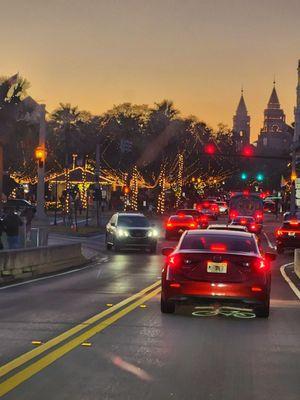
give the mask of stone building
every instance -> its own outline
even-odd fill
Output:
[[[267,107],[264,111],[264,121],[263,126],[258,137],[257,144],[257,151],[261,153],[262,152],[268,152],[272,151],[276,153],[281,153],[289,151],[292,143],[293,137],[293,128],[286,123],[286,117],[282,108],[281,109],[276,89],[275,82],[273,88]]]

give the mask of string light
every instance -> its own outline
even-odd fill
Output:
[[[164,214],[165,210],[165,198],[166,184],[165,169],[165,165],[164,165],[161,170],[161,172],[159,178],[159,185],[161,189],[159,195],[158,194],[157,213],[160,214]]]
[[[132,210],[137,211],[138,209],[138,173],[136,165],[133,170],[132,178],[131,183],[132,190],[131,205]]]
[[[179,154],[178,157],[178,175],[176,195],[176,208],[178,208],[181,200],[182,195],[183,181],[183,175],[184,161],[183,154]]]
[[[82,187],[82,194],[81,192],[82,198],[82,206],[85,210],[87,207],[87,179],[86,172],[84,169],[82,172],[82,178],[83,182]]]

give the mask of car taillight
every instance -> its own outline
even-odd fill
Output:
[[[257,226],[256,228],[256,224],[255,226],[254,224],[250,226],[251,231],[252,230],[256,230]]]
[[[208,217],[206,216],[201,216],[200,219],[201,222],[207,222],[208,221]]]
[[[231,220],[237,217],[238,216],[238,212],[234,211],[231,211],[230,214],[230,218]]]
[[[254,269],[259,272],[265,272],[268,268],[269,267],[267,262],[265,261],[267,260],[261,259],[255,259],[254,264]]]
[[[227,249],[225,244],[219,243],[215,243],[210,246],[210,250],[212,251],[221,252],[225,252],[226,250]]]
[[[278,229],[279,230],[276,230],[275,234],[277,237],[282,236],[284,232],[282,230]]]
[[[291,220],[290,219],[289,224],[293,226],[296,226],[300,223],[296,220]]]
[[[191,223],[190,222],[189,227],[194,228],[196,227],[195,223]]]
[[[243,226],[244,225],[248,222],[244,219],[241,219],[240,222]]]
[[[181,255],[177,254],[173,254],[175,255],[170,255],[167,260],[167,263],[170,267],[175,268],[179,267],[180,266],[182,262],[182,258]]]
[[[255,216],[255,219],[260,220],[263,218],[263,213],[259,211],[257,211],[254,216]]]
[[[169,228],[173,227],[173,224],[170,222],[169,221],[166,225],[167,228]]]

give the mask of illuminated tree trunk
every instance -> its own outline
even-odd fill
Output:
[[[4,167],[3,150],[3,145],[4,144],[0,143],[0,203],[2,202],[3,192],[3,185]]]

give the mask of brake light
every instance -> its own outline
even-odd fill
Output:
[[[246,219],[241,219],[240,222],[243,226],[244,225],[247,223]]]
[[[250,192],[249,194],[249,190],[244,190],[243,193],[244,196],[249,196]]]
[[[181,256],[178,254],[174,254],[176,255],[170,255],[167,260],[168,265],[172,267],[176,267],[175,268],[180,266],[181,264]]]
[[[180,288],[181,284],[180,286],[180,283],[170,283],[170,287],[175,288]]]
[[[255,230],[256,229],[256,225],[251,225],[250,228],[251,230]]]
[[[231,211],[230,214],[230,218],[231,220],[237,217],[238,216],[238,212],[236,211]]]
[[[300,223],[296,220],[291,220],[290,219],[289,224],[295,226],[299,224]]]
[[[260,271],[258,272],[263,272],[267,270],[268,266],[268,265],[264,259],[256,259],[254,263],[254,266],[255,270]]]
[[[282,236],[284,232],[282,230],[278,229],[275,233],[276,236],[279,237],[277,236]]]
[[[258,210],[255,214],[255,218],[258,219],[262,219],[263,217],[263,213],[259,211]]]
[[[166,225],[167,228],[169,228],[173,227],[173,224],[170,222],[169,221]]]
[[[188,225],[192,228],[195,228],[196,224],[195,226],[195,223],[191,223]]]
[[[255,287],[251,287],[251,291],[254,292],[262,292],[262,288],[254,286]]]
[[[184,213],[180,213],[177,215],[181,218],[182,218],[186,215]]]
[[[209,207],[209,203],[207,202],[206,202],[202,205],[204,205],[204,207],[208,208]]]
[[[221,252],[225,252],[227,249],[225,244],[219,243],[220,244],[216,243],[210,246],[210,250],[212,251]]]
[[[207,222],[208,221],[208,217],[206,216],[201,216],[200,219],[201,222]]]

